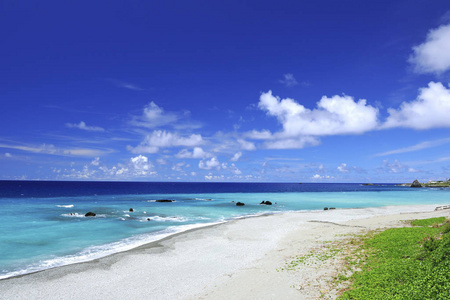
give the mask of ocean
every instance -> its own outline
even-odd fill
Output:
[[[392,184],[366,185],[359,184],[281,183],[208,183],[154,182],[73,182],[51,181],[0,181],[0,279],[11,277],[69,264],[91,260],[115,253],[128,250],[153,241],[191,229],[221,223],[240,218],[294,211],[323,213],[324,207],[340,209],[411,205],[449,205],[450,189],[401,187]],[[84,217],[87,212],[94,212],[96,217]],[[261,201],[270,201],[273,205],[261,205]],[[245,206],[236,206],[236,202],[243,202]],[[172,200],[163,203],[156,200]]]

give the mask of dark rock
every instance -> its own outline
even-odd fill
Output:
[[[422,187],[421,183],[416,179],[417,180],[414,180],[410,187],[415,187],[413,188]]]
[[[335,210],[337,208],[333,207],[328,208],[331,210]]]
[[[95,217],[96,215],[96,214],[92,212],[89,212],[85,214],[85,217]]]
[[[272,202],[268,201],[263,201],[259,204],[262,205],[272,205]]]
[[[130,207],[129,212],[134,212],[134,210],[135,209],[131,208]]]
[[[361,185],[366,186],[372,186],[375,184],[371,183],[364,183]]]
[[[161,200],[156,200],[156,202],[174,202],[174,200],[164,199],[159,199]]]
[[[324,210],[328,210],[328,207],[324,207],[323,211]]]
[[[149,218],[147,218],[147,221],[151,221],[151,219]]]
[[[244,206],[245,204],[241,202],[237,202],[236,205],[237,206]]]

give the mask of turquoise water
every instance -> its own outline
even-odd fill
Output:
[[[0,197],[0,207],[2,214],[0,221],[0,279],[67,264],[89,260],[132,248],[189,229],[227,221],[237,218],[290,211],[323,211],[323,207],[350,208],[359,208],[404,205],[418,205],[429,204],[444,205],[449,204],[449,189],[415,189],[396,187],[363,187],[354,184],[354,189],[333,185],[316,191],[276,192],[239,192],[242,186],[235,192],[205,193],[168,193],[89,195],[38,197],[31,197],[30,192],[16,197]],[[170,203],[158,203],[156,199],[170,199],[175,201]],[[88,210],[97,213],[95,217],[84,217]],[[274,204],[270,206],[258,204],[262,201],[270,201]],[[245,206],[235,206],[237,201],[244,202]],[[306,186],[305,190],[312,189]]]

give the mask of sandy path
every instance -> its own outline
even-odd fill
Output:
[[[95,261],[67,266],[0,281],[0,299],[150,299],[315,299],[327,288],[325,283],[335,272],[333,264],[326,264],[321,267],[304,267],[295,271],[277,271],[297,255],[309,253],[313,249],[319,247],[325,242],[343,239],[347,235],[378,228],[398,226],[402,220],[450,215],[448,210],[433,212],[434,206],[341,210],[322,212],[300,213],[289,213],[238,220],[219,225],[190,231],[126,252],[99,259]],[[405,214],[397,214],[401,211],[411,211]]]

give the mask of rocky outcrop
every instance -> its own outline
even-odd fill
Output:
[[[415,188],[422,187],[421,183],[416,179],[417,180],[414,180],[412,184],[409,186]]]
[[[85,217],[95,217],[96,215],[96,214],[92,212],[89,212],[85,214]]]
[[[324,207],[323,211],[324,210],[328,210],[328,207]]]
[[[237,206],[244,206],[245,204],[241,202],[237,202],[236,205]]]
[[[134,210],[135,209],[131,208],[130,207],[129,212],[134,212]]]
[[[272,205],[272,202],[268,201],[263,201],[259,204],[262,205]]]
[[[159,199],[161,200],[156,200],[156,202],[174,202],[174,200],[164,199]]]

